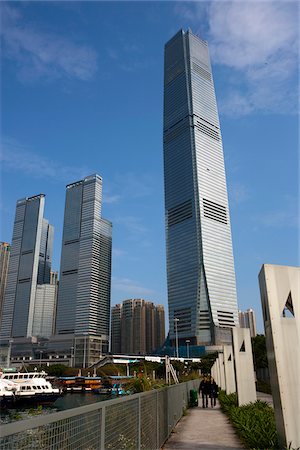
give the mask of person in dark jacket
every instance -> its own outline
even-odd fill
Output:
[[[217,406],[216,405],[216,401],[218,394],[218,386],[213,378],[211,376],[210,383],[210,390],[209,394],[211,401],[211,407]]]
[[[204,377],[200,383],[199,388],[199,394],[203,395],[202,396],[202,404],[203,408],[208,407],[208,398],[210,394],[210,381],[208,377]]]

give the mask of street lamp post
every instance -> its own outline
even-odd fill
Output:
[[[176,357],[179,358],[178,339],[178,328],[177,326],[179,319],[175,317],[174,319],[175,329],[175,335],[176,351]]]
[[[83,368],[86,368],[86,355],[87,351],[86,346],[86,338],[88,333],[83,333],[84,335],[84,342],[83,357]]]
[[[8,369],[10,367],[11,351],[13,340],[14,339],[10,339],[9,342],[8,350],[7,354],[7,358],[6,365]]]
[[[74,365],[74,348],[72,345],[71,350],[71,367],[75,366]]]
[[[41,350],[39,351],[40,355],[40,368],[41,370],[42,362],[42,355],[43,351]]]
[[[190,340],[188,339],[186,340],[187,354],[187,358],[189,358],[189,346]]]

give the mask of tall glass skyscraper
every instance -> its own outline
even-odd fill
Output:
[[[165,45],[164,88],[164,164],[168,295],[170,330],[170,338],[174,341],[177,336],[181,345],[187,338],[192,345],[214,344],[226,340],[228,328],[238,325],[238,315],[230,220],[221,134],[207,42],[202,40],[189,30],[185,33],[182,29]]]
[[[42,227],[41,242],[39,256],[39,263],[37,283],[40,284],[50,284],[50,276],[52,261],[53,240],[54,236],[54,227],[49,224],[48,220],[43,219]]]
[[[36,293],[37,284],[47,283],[48,275],[49,270],[49,282],[50,278],[51,259],[53,240],[53,227],[43,218],[45,199],[45,195],[42,194],[31,197],[22,199],[17,201],[11,251],[6,289],[4,298],[0,337],[3,339],[16,338],[25,338],[33,336]]]
[[[102,178],[97,174],[86,177],[82,180],[67,185],[64,220],[59,289],[57,304],[56,335],[76,335],[76,358],[80,361],[79,354],[85,353],[85,362],[93,360],[90,354],[90,349],[95,348],[96,342],[100,345],[98,354],[108,350],[110,311],[111,269],[112,224],[101,217],[102,195]],[[92,344],[91,337],[95,337]]]

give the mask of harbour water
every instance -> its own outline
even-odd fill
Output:
[[[34,418],[40,415],[50,414],[55,412],[78,407],[115,398],[114,396],[108,395],[98,395],[91,392],[79,392],[77,393],[67,393],[58,398],[54,403],[45,405],[37,405],[28,407],[24,406],[16,408],[2,408],[0,412],[0,424],[4,424],[13,422],[19,420]]]

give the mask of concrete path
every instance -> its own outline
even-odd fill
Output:
[[[233,428],[225,414],[220,409],[218,403],[216,408],[208,408],[196,407],[188,409],[188,414],[181,419],[168,440],[162,448],[165,450],[176,449],[192,450],[196,449],[203,450],[239,450],[245,448],[235,433]]]
[[[260,392],[257,392],[257,399],[268,403],[270,406],[274,407],[273,402],[273,400],[272,395]]]

